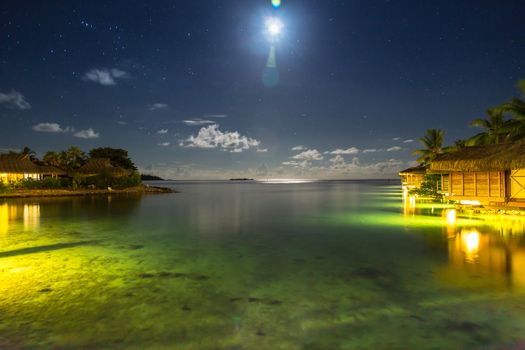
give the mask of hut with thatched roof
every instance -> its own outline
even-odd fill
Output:
[[[451,199],[463,204],[482,205],[525,207],[525,140],[519,142],[471,147],[466,147],[455,152],[439,155],[430,165],[429,172],[442,173],[442,181],[447,183],[442,187],[448,187],[447,195]]]
[[[398,173],[401,178],[402,184],[402,188],[407,190],[416,189],[420,188],[427,170],[425,166],[419,166],[413,167],[403,170]]]
[[[26,179],[40,180],[48,176],[54,177],[66,175],[65,172],[57,168],[49,166],[41,166],[33,163],[27,154],[18,154],[13,153],[9,154],[0,154],[0,183],[11,183]]]
[[[101,175],[106,175],[117,178],[122,176],[129,175],[128,171],[119,167],[112,165],[109,158],[89,158],[83,166],[76,170],[76,174],[86,177]]]

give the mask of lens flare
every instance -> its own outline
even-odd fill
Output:
[[[271,0],[272,6],[275,8],[279,8],[281,5],[281,0]]]

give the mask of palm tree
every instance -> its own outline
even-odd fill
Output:
[[[28,147],[26,146],[25,146],[20,153],[20,154],[24,155],[28,155],[30,160],[32,161],[36,161],[37,160],[36,156],[36,152]]]
[[[484,128],[486,131],[480,133],[467,140],[467,145],[476,145],[499,144],[507,140],[509,136],[510,127],[509,122],[505,120],[502,108],[492,108],[487,110],[488,119],[483,119],[479,118],[472,121],[469,125],[477,127]]]
[[[60,152],[60,158],[61,156],[63,163],[68,167],[66,168],[73,169],[78,168],[83,164],[84,164],[86,157],[85,153],[79,148],[75,146],[71,146],[68,150]]]
[[[419,140],[426,148],[414,151],[414,154],[421,156],[416,160],[422,165],[426,165],[430,163],[438,154],[444,153],[443,143],[445,134],[444,130],[438,129],[428,129],[425,136],[419,139]]]
[[[64,166],[63,160],[60,154],[60,153],[53,151],[49,151],[44,155],[43,160],[46,165],[55,166],[53,167],[63,168]]]

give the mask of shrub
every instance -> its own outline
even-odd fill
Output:
[[[432,198],[436,200],[440,200],[444,197],[438,192],[438,187],[442,177],[438,174],[425,174],[424,178],[420,187],[412,190],[408,193],[417,195],[423,197],[428,197]]]

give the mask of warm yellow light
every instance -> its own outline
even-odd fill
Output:
[[[470,205],[479,206],[480,204],[481,203],[477,200],[460,200],[460,204],[465,205]]]
[[[40,206],[37,204],[32,204],[34,205],[28,204],[30,205],[26,204],[24,206],[23,216],[24,222],[24,229],[26,230],[35,229],[39,227],[40,223]]]
[[[450,225],[454,225],[456,221],[456,216],[457,214],[455,209],[450,209],[446,211],[447,224]]]
[[[465,235],[465,244],[467,252],[468,253],[470,253],[478,250],[479,246],[479,233],[475,231],[471,231]]]
[[[9,208],[7,204],[4,204],[0,205],[0,235],[4,235],[7,234],[9,226]]]

